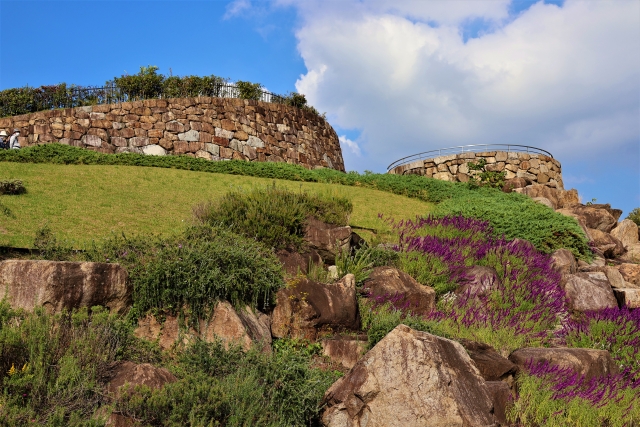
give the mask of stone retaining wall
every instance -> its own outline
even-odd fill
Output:
[[[132,152],[158,155],[180,154],[215,160],[237,159],[256,161],[272,161],[298,164],[308,168],[325,167],[345,171],[338,137],[333,128],[321,117],[294,107],[257,101],[240,99],[200,97],[198,98],[159,99],[46,111],[0,119],[0,130],[4,129],[10,134],[13,127],[21,130],[20,142],[23,147],[43,143],[58,142],[106,153]]]
[[[560,189],[564,189],[561,173],[561,164],[557,160],[542,154],[496,151],[489,152],[468,152],[438,157],[430,159],[416,161],[395,167],[388,173],[397,174],[417,174],[441,180],[457,182],[467,182],[469,178],[468,162],[476,163],[482,158],[487,160],[486,170],[500,172],[505,170],[507,179],[522,177],[529,180],[534,184],[542,184]]]

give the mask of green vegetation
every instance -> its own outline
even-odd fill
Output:
[[[105,418],[112,410],[135,417],[142,426],[222,425],[229,426],[306,426],[316,420],[323,392],[338,378],[339,373],[313,368],[314,352],[297,351],[295,345],[276,345],[273,355],[264,354],[255,349],[245,352],[232,346],[228,351],[219,341],[209,344],[199,341],[182,349],[178,355],[162,354],[149,344],[134,337],[130,322],[99,308],[49,316],[42,309],[29,314],[11,309],[5,301],[0,304],[0,427],[36,425],[54,427],[104,426]],[[122,360],[163,364],[179,379],[160,390],[153,390],[145,386],[130,388],[118,399],[104,394],[104,387],[114,363]]]
[[[477,163],[469,162],[467,164],[471,174],[470,179],[468,183],[471,188],[483,186],[487,186],[493,188],[500,189],[505,185],[506,171],[499,172],[486,170],[486,165],[487,163],[485,158],[481,158]]]
[[[362,175],[357,173],[342,173],[331,169],[308,170],[299,166],[280,163],[268,163],[233,161],[217,162],[180,156],[147,156],[127,153],[114,155],[97,153],[87,150],[55,144],[48,144],[19,150],[0,150],[0,161],[11,162],[38,163],[146,166],[181,169],[285,180],[323,183],[357,187],[359,193],[364,189],[374,189],[417,199],[425,202],[438,203],[435,214],[439,216],[456,215],[479,218],[489,221],[495,232],[509,239],[519,238],[532,242],[538,250],[548,253],[563,247],[569,248],[578,258],[589,259],[591,255],[586,238],[575,220],[557,213],[525,196],[515,193],[507,194],[495,189],[483,187],[471,191],[466,184],[446,182],[414,175],[406,176],[366,173]],[[380,213],[387,213],[382,208]]]
[[[21,180],[13,179],[15,180],[10,180],[0,181],[0,195],[15,195],[23,194],[27,191]]]
[[[197,218],[203,223],[225,227],[235,232],[257,240],[268,246],[278,249],[286,248],[301,249],[307,218],[312,217],[324,222],[341,226],[347,225],[353,206],[350,200],[343,197],[335,197],[330,195],[312,194],[305,192],[293,192],[283,188],[279,188],[274,185],[266,188],[254,188],[248,192],[239,190],[230,191],[214,202],[201,206],[195,213]]]
[[[167,237],[181,233],[192,221],[192,206],[207,200],[216,201],[229,191],[250,191],[254,188],[270,188],[275,181],[277,187],[330,198],[346,198],[353,202],[353,210],[348,223],[365,237],[370,238],[375,234],[357,227],[375,230],[378,236],[386,237],[391,229],[378,219],[379,213],[399,218],[411,218],[431,211],[433,204],[371,189],[320,183],[308,183],[224,174],[215,174],[182,170],[127,166],[23,164],[0,162],[0,179],[21,178],[30,191],[20,196],[0,196],[0,201],[15,217],[3,217],[0,221],[0,246],[32,247],[34,234],[46,225],[56,236],[61,243],[79,249],[89,246],[93,240],[101,240],[114,234],[127,236],[156,234]]]
[[[210,97],[225,96],[225,86],[229,85],[229,79],[213,76],[166,76],[157,72],[159,67],[151,66],[141,67],[139,73],[132,75],[126,74],[106,82],[101,90],[92,89],[88,91],[81,87],[64,83],[34,88],[28,86],[0,91],[0,117],[18,115],[59,108],[66,108],[115,102],[162,98],[179,98],[205,96]],[[284,96],[272,94],[269,101],[292,106],[319,115],[318,111],[308,104],[304,94],[291,93]],[[242,81],[236,81],[237,92],[240,99],[259,100],[265,88],[261,84]]]

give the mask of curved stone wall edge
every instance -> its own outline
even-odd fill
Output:
[[[38,144],[58,142],[106,153],[135,152],[149,154],[181,154],[213,160],[237,159],[255,161],[272,161],[298,164],[308,168],[326,167],[344,171],[344,164],[338,137],[334,129],[323,118],[295,107],[252,100],[201,97],[190,98],[158,99],[45,111],[0,119],[0,128],[10,132],[14,127],[21,130],[20,142],[23,147]]]
[[[563,189],[563,182],[561,172],[561,165],[559,161],[551,157],[541,154],[518,152],[493,151],[489,152],[468,152],[437,157],[429,159],[416,161],[395,167],[389,173],[402,175],[409,174],[416,174],[442,180],[456,182],[467,182],[469,178],[469,170],[467,163],[471,162],[476,163],[479,159],[483,158],[487,161],[486,170],[500,172],[505,171],[507,179],[522,177],[529,180],[534,184],[541,184],[556,188]]]

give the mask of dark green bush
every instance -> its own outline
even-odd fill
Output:
[[[263,309],[271,304],[275,293],[283,284],[281,265],[271,251],[261,244],[252,240],[226,231],[204,226],[188,229],[184,234],[170,238],[157,238],[142,236],[130,239],[117,236],[96,244],[83,255],[88,260],[98,262],[118,262],[127,268],[134,288],[134,314],[143,314],[150,310],[162,313],[177,314],[188,314],[193,326],[197,326],[197,319],[209,317],[218,300],[227,300],[237,307],[245,305]]]
[[[114,77],[114,82],[116,86],[130,101],[142,99],[157,98],[162,94],[163,88],[164,76],[157,73],[158,67],[154,66],[142,66],[138,74],[134,75],[124,75],[120,77]]]
[[[197,219],[206,224],[224,226],[235,232],[259,241],[270,247],[279,249],[288,247],[295,248],[301,248],[307,218],[311,216],[326,223],[343,226],[348,223],[348,218],[352,210],[352,203],[347,199],[337,197],[325,196],[303,192],[293,192],[286,189],[278,188],[274,185],[263,188],[255,188],[249,191],[234,190],[230,192],[214,203],[203,206],[195,212]]]
[[[26,189],[24,185],[21,180],[7,180],[3,181],[0,181],[0,195],[17,195],[26,193]]]
[[[244,99],[259,100],[263,91],[263,86],[259,83],[253,83],[239,80],[235,84],[238,90],[239,94],[239,98]]]

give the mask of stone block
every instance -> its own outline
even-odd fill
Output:
[[[635,309],[640,308],[640,289],[636,288],[617,288],[613,290],[617,300],[620,307],[626,307],[630,309]]]
[[[99,136],[95,135],[84,135],[81,139],[82,142],[87,145],[95,147],[99,147],[101,146],[103,141],[102,140]]]
[[[195,130],[190,130],[190,131],[183,133],[179,133],[178,135],[178,139],[182,141],[186,141],[191,142],[199,141],[199,132]]]
[[[147,145],[149,146],[145,146],[142,150],[144,154],[149,155],[163,156],[166,155],[166,150],[162,147],[159,145]]]

